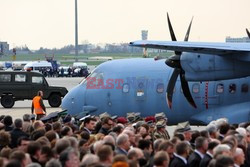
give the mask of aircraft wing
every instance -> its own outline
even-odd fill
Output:
[[[145,40],[142,40],[138,41],[130,42],[130,46],[159,49],[168,50],[178,51],[183,52],[188,52],[206,54],[213,54],[220,55],[237,53],[241,52],[250,52],[250,44],[246,43],[227,43],[197,42],[188,42],[168,41],[155,41]]]

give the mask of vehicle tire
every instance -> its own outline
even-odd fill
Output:
[[[50,95],[48,101],[50,106],[53,107],[59,107],[61,104],[61,96],[59,94],[55,93],[54,93]]]
[[[12,95],[5,95],[1,97],[1,105],[5,108],[12,108],[14,105],[15,101]]]

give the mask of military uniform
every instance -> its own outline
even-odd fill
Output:
[[[169,134],[165,128],[166,126],[164,121],[158,121],[156,124],[156,129],[153,134],[153,139],[155,140],[161,138],[167,140],[171,139],[170,138]]]

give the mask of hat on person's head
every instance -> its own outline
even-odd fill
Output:
[[[156,113],[155,116],[156,121],[157,120],[166,118],[166,117],[165,113],[161,112],[162,113]]]
[[[154,116],[149,116],[145,118],[145,122],[149,122],[149,121],[153,122],[157,121],[156,120]]]
[[[30,117],[31,120],[34,120],[36,118],[35,114],[31,114]]]
[[[67,123],[71,121],[71,117],[72,118],[70,114],[69,114],[65,116],[63,120],[63,123]]]
[[[115,115],[110,118],[113,120],[114,120],[118,118],[118,117],[119,116]]]
[[[191,128],[189,122],[188,121],[186,122],[178,123],[177,127],[176,128],[176,132],[184,132],[191,131]]]
[[[111,117],[109,116],[111,115],[106,112],[103,113],[99,115],[99,116],[101,120],[105,117]]]
[[[118,117],[117,119],[117,123],[125,124],[129,121],[124,117]]]
[[[135,119],[135,113],[133,112],[129,113],[127,113],[127,119],[130,121],[128,122],[133,122]]]
[[[150,128],[154,128],[155,127],[155,123],[154,122],[150,120],[150,121],[147,122],[147,126],[148,124]]]
[[[137,128],[147,123],[144,121],[138,121],[136,124],[136,126]]]
[[[163,120],[159,121],[156,123],[156,127],[159,128],[164,128],[166,126],[165,121],[161,121]]]

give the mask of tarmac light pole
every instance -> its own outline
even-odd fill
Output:
[[[75,0],[75,61],[78,62],[78,22],[77,7],[77,0]]]

